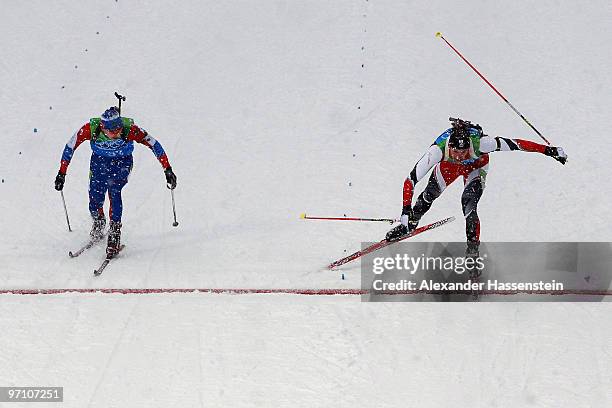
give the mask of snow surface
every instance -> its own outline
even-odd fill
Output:
[[[447,116],[460,116],[480,123],[488,134],[537,140],[537,136],[433,34],[441,30],[554,144],[564,146],[570,160],[565,167],[544,156],[522,153],[494,153],[487,186],[479,207],[484,241],[610,241],[612,186],[608,146],[612,80],[609,74],[612,6],[608,1],[579,2],[395,1],[244,1],[222,2],[188,0],[175,5],[157,1],[8,2],[2,8],[0,73],[3,141],[0,192],[0,288],[359,288],[358,264],[344,269],[345,280],[321,267],[387,232],[388,224],[305,222],[298,214],[398,217],[403,181],[427,146],[448,126]],[[137,295],[64,295],[0,296],[0,385],[64,385],[67,406],[393,406],[602,407],[611,405],[612,327],[609,304],[360,304],[358,296],[232,295],[208,294]],[[87,208],[89,147],[83,144],[76,152],[67,177],[65,194],[74,232],[67,232],[60,196],[52,187],[63,145],[78,127],[113,103],[115,89],[128,96],[122,110],[163,144],[178,177],[176,196],[179,227],[173,229],[170,197],[159,164],[145,147],[136,145],[134,170],[124,193],[124,256],[96,280],[91,272],[104,252],[100,246],[73,260],[64,255],[86,239],[90,224]],[[424,222],[454,215],[461,220],[460,185],[455,184],[437,201]],[[462,241],[464,223],[455,222],[421,238],[425,240]]]

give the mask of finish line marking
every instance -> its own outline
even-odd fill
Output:
[[[242,288],[150,288],[146,289],[128,288],[59,288],[55,289],[0,289],[0,295],[12,294],[21,295],[48,295],[73,293],[82,294],[93,294],[97,293],[108,294],[158,294],[181,293],[224,294],[240,295],[245,294],[283,294],[316,296],[347,295],[351,296],[358,295],[404,295],[433,294],[437,295],[446,294],[472,294],[467,292],[455,291],[428,291],[424,290],[375,292],[367,289],[268,289]],[[515,295],[519,294],[559,296],[564,295],[605,296],[612,296],[612,290],[575,290],[569,289],[560,291],[534,291],[490,290],[480,291],[478,295]]]
[[[60,288],[56,289],[8,289],[0,290],[0,294],[42,295],[71,293],[86,294],[94,293],[113,294],[153,294],[176,293],[193,293],[216,294],[285,294],[308,295],[358,295],[367,294],[368,290],[354,289],[265,289],[243,288],[150,288],[146,289],[130,288]]]

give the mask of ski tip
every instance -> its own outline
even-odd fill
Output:
[[[305,212],[300,214],[300,219],[304,219],[306,218],[306,214]]]
[[[435,35],[436,38],[438,38],[442,37],[442,33],[440,32],[436,32]]]
[[[73,258],[74,256],[73,252],[71,251],[70,250],[68,254],[70,258]]]

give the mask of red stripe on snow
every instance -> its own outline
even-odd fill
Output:
[[[6,289],[0,290],[0,295],[5,294],[36,295],[40,294],[45,295],[73,293],[86,294],[100,293],[105,294],[153,294],[176,293],[235,294],[282,294],[305,295],[363,295],[374,294],[374,292],[366,289],[266,289],[244,288],[148,288],[144,289],[132,288],[59,288],[55,289]],[[555,296],[564,295],[612,296],[612,290],[590,290],[569,289],[560,291],[532,290],[487,290],[478,292],[482,295],[505,295],[528,294],[541,295],[546,294]],[[438,294],[459,294],[468,292],[452,291],[436,291],[415,290],[411,291],[398,291],[378,292],[378,294],[395,295]]]

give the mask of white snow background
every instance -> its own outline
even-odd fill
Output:
[[[323,269],[326,264],[358,249],[361,241],[381,239],[389,224],[305,221],[298,214],[338,216],[397,217],[401,209],[402,183],[421,154],[448,125],[447,116],[459,116],[481,124],[487,134],[540,140],[434,33],[440,30],[553,144],[563,146],[570,158],[566,167],[542,155],[518,152],[492,153],[487,186],[479,206],[483,241],[610,241],[612,189],[610,155],[612,5],[608,1],[576,2],[542,1],[285,1],[39,1],[2,3],[0,86],[2,150],[0,164],[0,289],[96,288],[359,288],[359,263],[334,273]],[[65,407],[333,406],[338,407],[606,407],[612,405],[612,327],[609,303],[585,304],[366,304],[354,296],[241,295],[212,294],[120,295],[116,294],[12,295],[0,295],[0,386],[65,386]],[[115,103],[114,90],[128,96],[121,110],[163,144],[178,178],[176,199],[179,227],[173,229],[171,202],[161,167],[147,148],[136,144],[134,169],[123,195],[125,252],[97,279],[91,273],[103,257],[103,247],[94,248],[75,260],[66,255],[86,240],[90,226],[87,204],[89,146],[85,142],[74,154],[64,190],[74,232],[67,232],[61,199],[52,186],[64,144],[81,125]],[[457,182],[435,203],[423,222],[454,215],[458,221],[422,236],[423,240],[454,241],[465,239],[460,201],[461,183]]]

